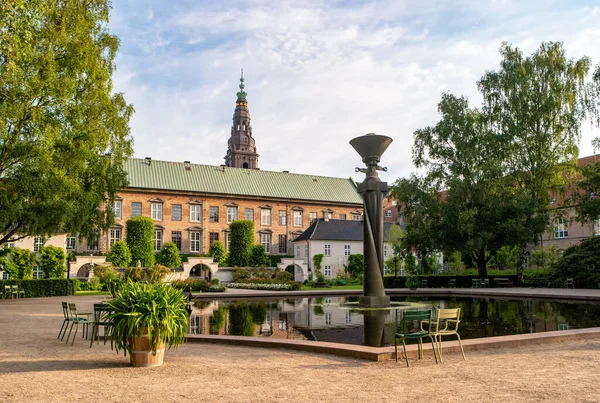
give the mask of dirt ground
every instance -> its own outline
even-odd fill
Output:
[[[289,351],[201,344],[188,344],[175,351],[167,351],[164,366],[157,368],[132,368],[128,366],[128,359],[111,351],[108,345],[94,345],[93,349],[79,335],[72,348],[56,339],[62,320],[60,302],[63,298],[37,299],[0,301],[0,402],[237,402],[352,402],[361,401],[380,402],[422,401],[437,402],[599,402],[600,340],[547,344],[502,350],[469,352],[465,363],[458,354],[446,354],[444,363],[437,366],[429,355],[422,361],[413,361],[409,369],[401,362],[369,362],[332,356]],[[102,297],[71,297],[78,305],[79,310],[91,310],[93,303]]]

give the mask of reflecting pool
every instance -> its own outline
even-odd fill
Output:
[[[358,297],[335,296],[331,297],[310,297],[279,299],[249,300],[196,300],[190,318],[190,334],[206,334],[233,335],[321,341],[376,346],[393,345],[393,335],[405,309],[447,308],[461,308],[462,314],[459,332],[463,339],[530,333],[600,326],[600,303],[554,301],[469,298],[436,298],[392,297],[392,307],[384,310],[363,310],[358,307]]]

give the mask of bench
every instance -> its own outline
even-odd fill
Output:
[[[507,278],[494,278],[494,281],[497,287],[513,287],[513,281]]]
[[[317,288],[329,288],[330,286],[328,282],[315,282],[314,287]]]

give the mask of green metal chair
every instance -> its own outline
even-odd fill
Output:
[[[18,285],[12,285],[12,294],[14,297],[18,299],[19,295],[19,292]]]
[[[4,288],[3,298],[6,299],[10,298],[9,297],[9,295],[12,299],[12,293],[11,286],[9,285],[5,285]]]
[[[74,325],[75,325],[75,334],[73,335],[73,339],[71,345],[73,345],[75,339],[77,334],[79,324],[82,324],[82,338],[85,337],[87,338],[89,328],[89,324],[91,323],[87,317],[90,313],[82,313],[78,314],[77,311],[76,304],[70,302],[68,305],[70,313],[71,323],[66,343],[68,344],[69,339]]]
[[[472,281],[472,288],[480,288],[481,286],[481,280],[477,278],[473,278]]]
[[[99,328],[101,326],[105,327],[104,328],[103,336],[104,344],[106,344],[107,338],[110,331],[110,322],[108,316],[112,311],[110,307],[104,304],[94,304],[94,319],[92,327],[92,332],[90,344],[90,349],[93,345],[93,342],[98,338]]]
[[[72,321],[69,312],[69,307],[67,302],[63,301],[62,302],[62,307],[64,318],[63,323],[59,332],[57,339],[59,338],[63,340],[70,322]]]
[[[425,337],[429,337],[431,341],[435,360],[437,365],[438,361],[433,336],[429,329],[423,329],[422,322],[429,324],[431,322],[432,314],[431,310],[414,310],[410,311],[404,311],[401,322],[401,328],[399,332],[396,332],[394,340],[395,350],[395,355],[396,363],[398,360],[398,340],[401,340],[407,367],[409,366],[405,340],[410,339],[414,339],[418,340],[418,358],[419,360],[423,358],[423,352],[422,339]]]
[[[429,328],[429,330],[438,344],[438,349],[440,362],[443,362],[442,353],[442,336],[449,336],[454,335],[457,337],[462,354],[463,360],[466,360],[464,353],[464,351],[460,337],[458,333],[458,328],[460,321],[460,314],[461,310],[460,308],[448,309],[437,308],[436,311],[436,319]]]

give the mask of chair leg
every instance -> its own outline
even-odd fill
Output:
[[[408,356],[407,354],[405,341],[404,339],[402,340],[403,346],[404,354],[407,366],[408,368],[409,366]]]
[[[467,361],[466,360],[463,347],[462,344],[461,339],[458,333],[456,333],[459,343],[459,347],[460,346],[463,359],[463,360]]]
[[[92,327],[92,332],[90,344],[90,348],[92,348],[95,336],[95,335],[98,331],[98,327],[95,323]]]
[[[440,361],[443,362],[443,358],[442,349],[443,351],[442,342],[442,335],[440,334],[436,336],[440,339],[438,339],[438,349],[439,353]]]
[[[430,336],[432,346],[432,350],[434,355],[434,357],[436,364],[438,364],[438,360],[436,352],[436,348],[434,344],[433,338],[430,334],[429,338]]]
[[[76,336],[78,329],[79,322],[78,324],[78,322],[74,322],[75,326],[76,326],[75,329],[75,333],[74,333],[71,345],[73,346],[74,342],[75,338],[76,340]],[[68,338],[67,341],[68,343]]]
[[[398,362],[398,352],[397,343],[397,339],[395,338],[394,346],[395,348],[395,361]]]
[[[66,323],[67,325],[67,320],[66,319],[64,320],[58,335],[57,339],[60,339],[61,335],[62,331],[63,333],[63,329],[65,326]]]
[[[72,321],[70,326],[68,335],[67,336],[66,344],[68,344],[69,339],[73,328],[74,322]],[[65,329],[65,333],[66,335],[66,331]],[[62,342],[62,337],[61,340]],[[64,335],[63,336],[64,338]]]

